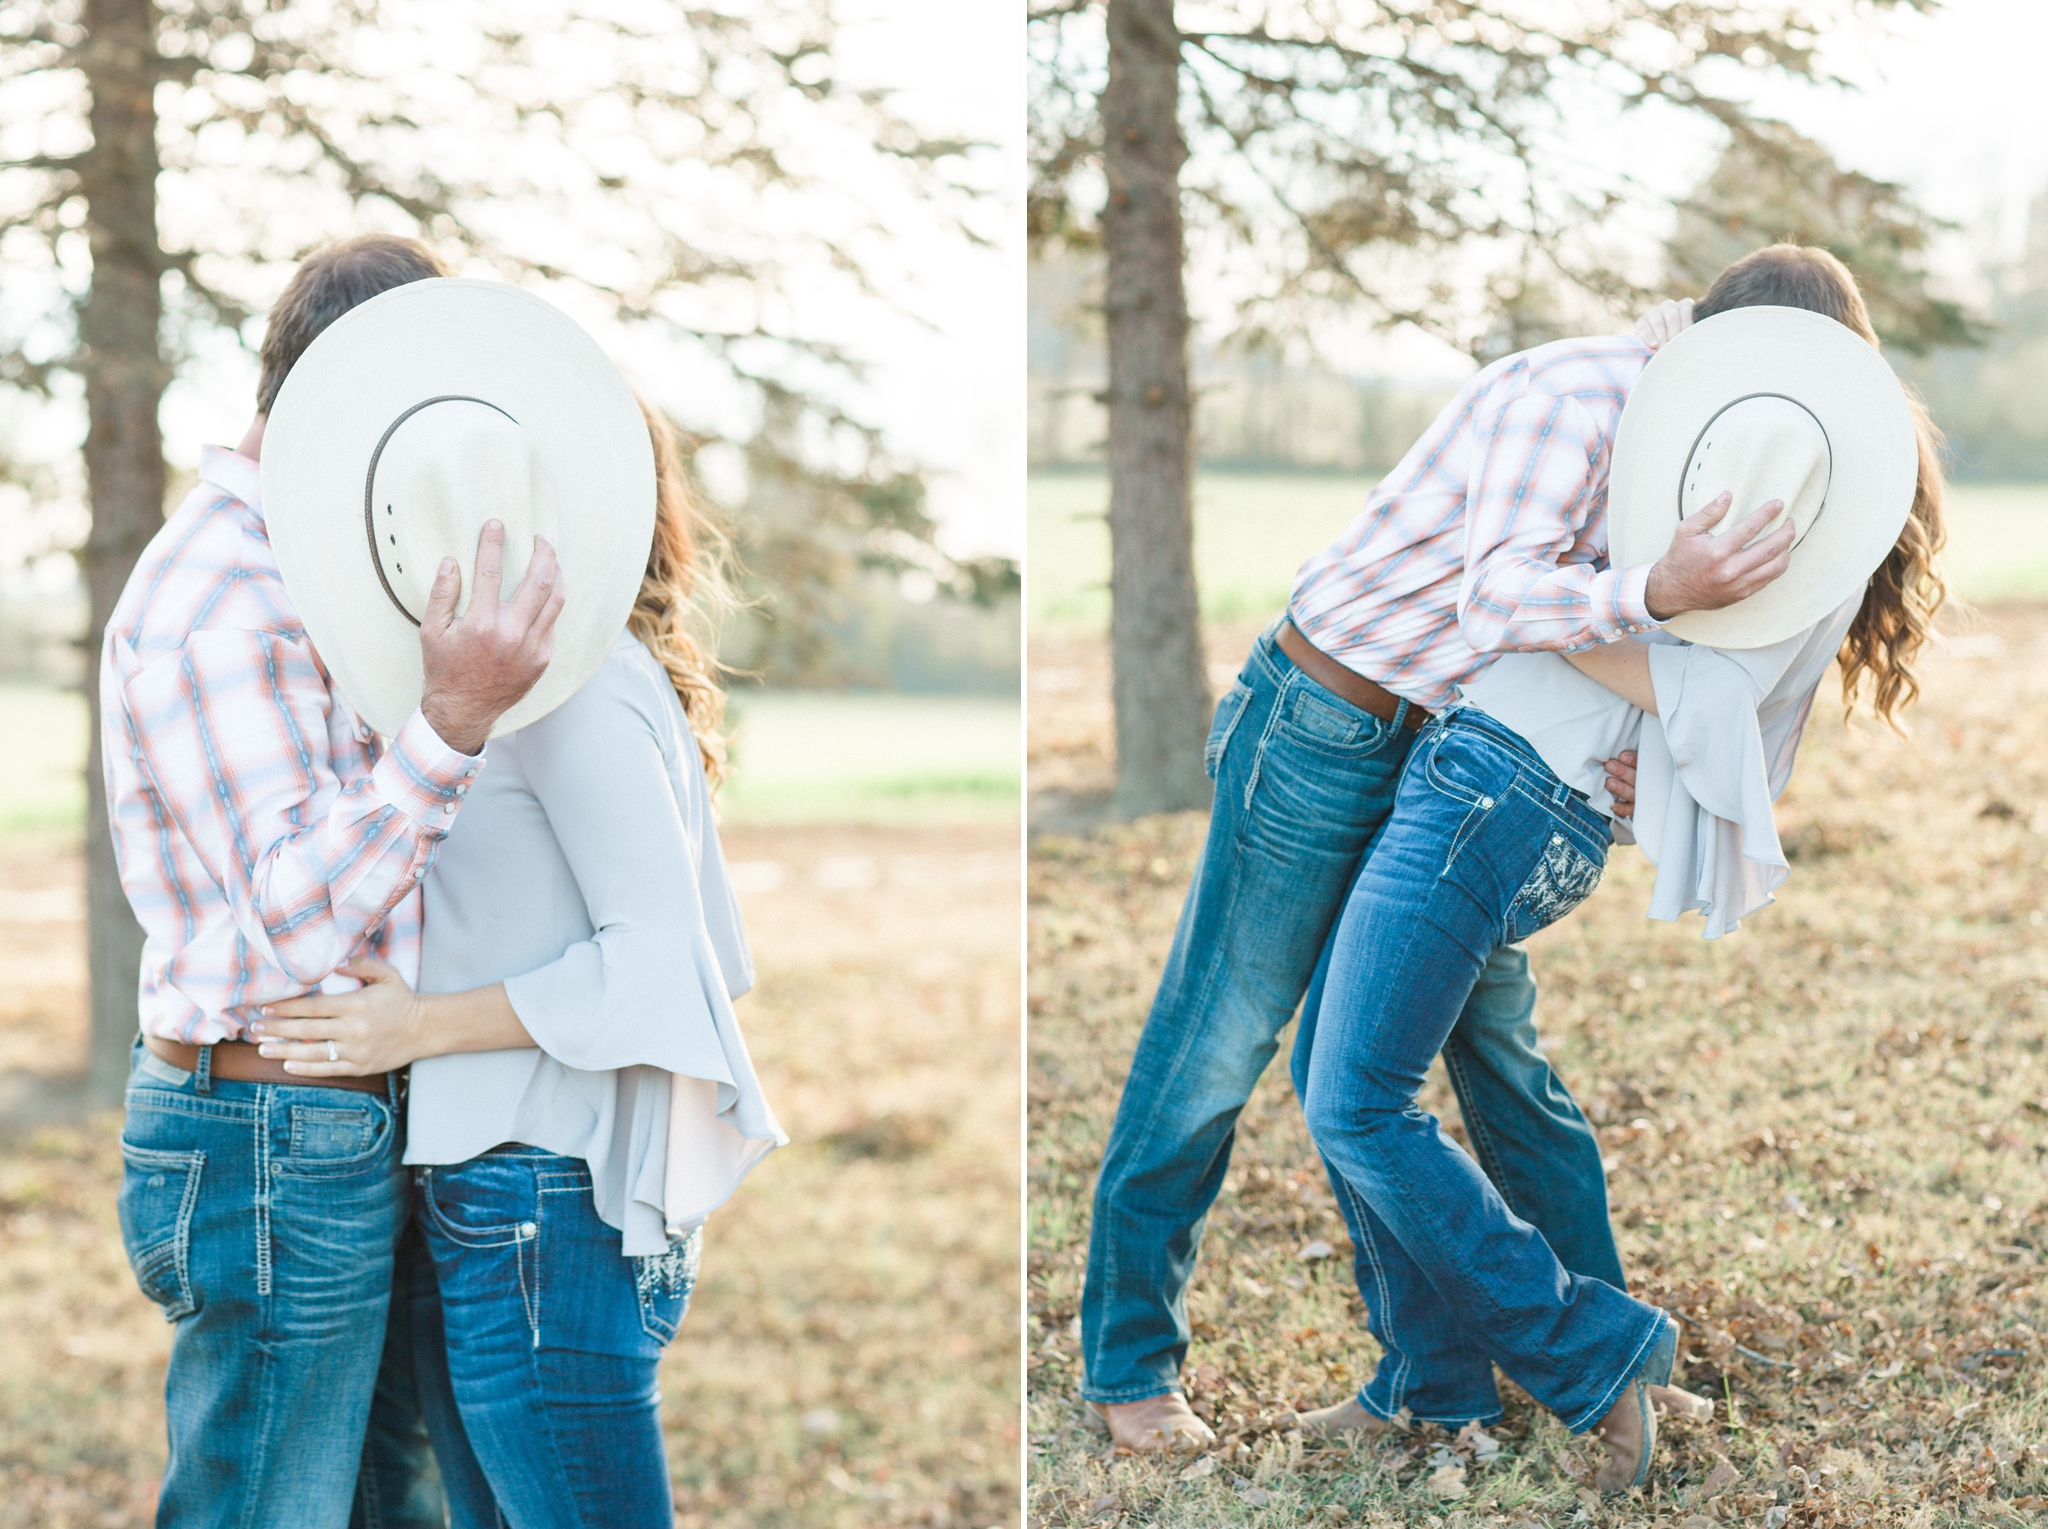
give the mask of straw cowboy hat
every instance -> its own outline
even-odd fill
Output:
[[[1782,499],[1797,533],[1788,571],[1756,594],[1723,609],[1684,613],[1663,625],[1688,641],[1730,648],[1763,647],[1809,628],[1862,588],[1890,551],[1908,517],[1917,480],[1915,427],[1902,386],[1876,348],[1834,319],[1805,310],[1766,306],[1731,310],[1700,321],[1666,344],[1644,370],[1624,409],[1613,449],[1608,495],[1610,562],[1615,568],[1652,564],[1667,550],[1680,521],[1729,491],[1733,503],[1712,534],[1723,535],[1769,500]]]
[[[558,551],[566,593],[549,668],[528,694],[498,721],[493,737],[524,726],[561,704],[595,673],[623,629],[643,575],[655,521],[654,465],[647,426],[629,387],[589,335],[554,305],[510,285],[469,279],[427,279],[392,289],[352,309],[323,331],[291,369],[266,425],[261,462],[265,522],[286,586],[314,646],[344,697],[379,733],[396,734],[420,702],[424,682],[418,629],[439,562],[451,555],[461,564],[463,610],[474,586],[474,562],[480,530],[493,517],[505,526],[502,598],[511,599],[541,535]]]

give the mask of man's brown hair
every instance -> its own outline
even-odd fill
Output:
[[[258,395],[258,412],[267,416],[289,371],[315,338],[344,313],[382,292],[416,281],[452,274],[436,254],[415,240],[384,234],[364,234],[325,247],[304,258],[271,311],[261,352],[262,371]]]

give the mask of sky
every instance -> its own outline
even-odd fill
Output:
[[[1859,86],[1854,91],[1809,88],[1759,73],[1746,83],[1752,103],[1821,142],[1849,167],[1907,185],[1927,210],[1964,226],[1934,252],[1935,271],[1967,288],[1980,251],[2006,256],[2018,252],[2028,201],[2048,188],[2048,92],[2040,83],[2041,62],[2048,57],[2048,0],[1948,0],[1934,16],[1898,16],[1833,30],[1823,42],[1824,63]],[[1718,146],[1709,133],[1667,117],[1641,116],[1622,134],[1590,121],[1571,138],[1571,147],[1591,165],[1629,174],[1670,192],[1683,191],[1710,169]],[[1372,337],[1359,329],[1324,351],[1341,369],[1361,374],[1434,381],[1465,376],[1473,367],[1469,358],[1419,333]],[[1664,229],[1645,227],[1641,236],[1661,239]]]

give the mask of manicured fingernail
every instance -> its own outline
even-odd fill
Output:
[[[457,566],[454,558],[444,558],[440,566],[440,575],[445,576],[454,572]]]
[[[503,527],[501,522],[495,519],[487,520],[485,529],[488,531],[502,531]]]
[[[259,1055],[265,1058],[270,1058],[275,1056],[278,1049],[276,1046],[269,1044],[259,1045]]]

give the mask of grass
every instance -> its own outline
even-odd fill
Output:
[[[727,822],[768,824],[870,822],[1005,821],[1016,817],[1021,787],[1021,716],[1017,700],[1000,697],[741,691],[732,701],[734,775],[722,794]]]
[[[1635,1289],[1685,1320],[1684,1381],[1722,1403],[1712,1425],[1668,1428],[1646,1493],[1604,1504],[1586,1491],[1584,1452],[1513,1386],[1494,1462],[1425,1429],[1376,1446],[1306,1448],[1285,1414],[1340,1399],[1370,1376],[1376,1355],[1350,1275],[1348,1240],[1280,1065],[1271,1068],[1245,1113],[1190,1296],[1192,1403],[1223,1435],[1211,1466],[1110,1455],[1081,1425],[1076,1400],[1079,1299],[1091,1192],[1102,1143],[1202,839],[1203,814],[1164,815],[1077,836],[1036,835],[1029,864],[1029,1473],[1032,1523],[1206,1529],[1229,1525],[1631,1526],[2036,1524],[2048,1513],[2048,1360],[2043,1263],[2048,1257],[2048,854],[2048,607],[2007,607],[1925,665],[1911,742],[1819,706],[1779,819],[1795,868],[1777,903],[1722,943],[1644,919],[1650,867],[1622,849],[1587,906],[1531,943],[1548,1050],[1599,1129],[1618,1237]],[[1112,772],[1103,642],[1070,629],[1033,635],[1032,784],[1099,790]],[[1211,629],[1211,673],[1234,670],[1256,629],[1246,623]],[[1427,1483],[1443,1459],[1462,1462],[1464,1497],[1438,1496]],[[1455,1104],[1438,1074],[1423,1105],[1455,1124]],[[1314,1241],[1334,1244],[1336,1257],[1303,1258]]]
[[[852,1529],[901,1524],[978,1529],[1019,1523],[1018,831],[1008,824],[733,828],[726,832],[762,983],[740,1008],[762,1079],[794,1143],[759,1168],[709,1228],[702,1281],[662,1368],[663,1406],[681,1529]],[[119,1115],[0,1136],[0,1438],[0,1529],[118,1529],[149,1523],[163,1457],[163,1384],[170,1329],[134,1287],[116,1227]],[[0,843],[0,1070],[56,1073],[82,1066],[85,1034],[81,853],[74,834],[15,835]]]
[[[1196,572],[1206,618],[1217,621],[1266,620],[1282,609],[1302,559],[1333,541],[1363,508],[1375,478],[1349,475],[1208,473],[1198,477],[1195,492]],[[1098,472],[1034,474],[1028,493],[1028,612],[1034,632],[1046,628],[1104,631],[1108,618],[1107,478]],[[2048,484],[1952,486],[1950,566],[1960,594],[1977,603],[2048,596]]]
[[[0,752],[0,834],[83,827],[85,795],[82,771],[87,749],[87,713],[82,694],[23,684],[0,684],[0,734],[8,743]]]

